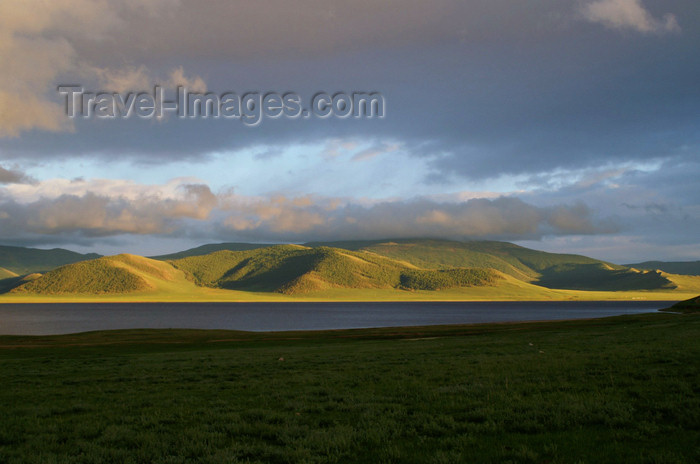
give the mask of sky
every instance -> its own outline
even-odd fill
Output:
[[[230,0],[0,0],[0,244],[45,248],[60,247],[82,252],[160,254],[215,242],[300,243],[308,241],[431,237],[460,240],[504,240],[541,250],[582,254],[622,264],[647,260],[700,260],[700,7],[695,0],[437,0],[429,2],[414,0],[269,0],[257,2]],[[159,87],[174,97],[178,87],[219,96],[294,92],[307,109],[314,95],[361,92],[382,95],[382,117],[264,117],[255,125],[238,118],[180,118],[174,113],[158,117],[68,117],[66,97],[57,87],[70,85],[123,98]]]

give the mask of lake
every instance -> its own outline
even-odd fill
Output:
[[[97,330],[144,328],[168,328],[223,329],[253,331],[314,330],[473,323],[556,320],[601,317],[652,312],[670,306],[669,302],[647,301],[608,301],[596,302],[567,301],[563,302],[375,302],[213,303],[102,303],[56,304],[0,304],[0,335],[40,335],[73,333]]]

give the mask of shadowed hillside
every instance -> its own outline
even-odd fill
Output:
[[[674,262],[652,261],[633,264],[629,264],[626,266],[643,270],[660,270],[671,274],[688,275],[692,275],[696,276],[700,275],[700,261]]]
[[[603,291],[671,289],[678,287],[675,283],[657,271],[639,271],[625,268],[613,269],[602,263],[595,264],[571,265],[560,265],[543,270],[542,277],[535,283],[548,288],[583,290],[589,290],[593,289]]]

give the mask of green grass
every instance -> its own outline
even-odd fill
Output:
[[[377,462],[426,463],[686,463],[700,460],[700,316],[655,314],[583,321],[289,333],[165,330],[120,331],[44,337],[0,337],[0,463],[237,463],[372,463]]]

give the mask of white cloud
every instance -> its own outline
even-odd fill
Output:
[[[644,33],[657,33],[674,32],[681,31],[674,14],[667,14],[661,19],[657,19],[652,16],[650,12],[645,9],[640,0],[598,0],[587,4],[582,9],[585,18],[592,22],[600,23],[608,27],[618,29],[632,29]]]

